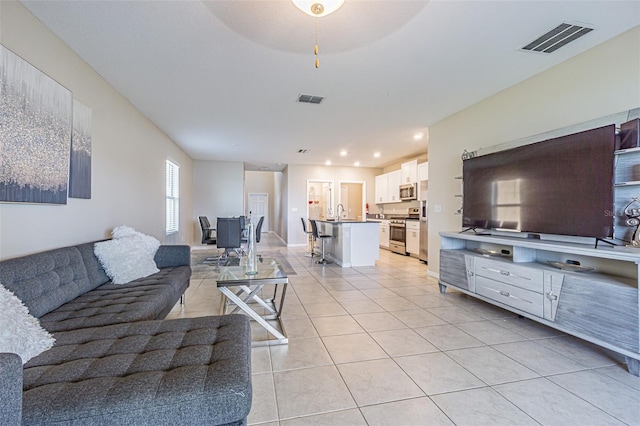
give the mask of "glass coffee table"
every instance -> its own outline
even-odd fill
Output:
[[[241,258],[239,264],[222,266],[217,280],[217,287],[223,295],[220,310],[220,315],[235,313],[242,311],[248,315],[270,333],[275,339],[254,342],[254,345],[287,344],[288,340],[284,327],[281,320],[281,315],[288,284],[288,277],[276,260],[271,258],[258,258],[257,274],[249,274],[246,264],[246,258]],[[265,285],[274,285],[273,297],[269,299],[262,299],[262,292]],[[276,302],[278,286],[282,286],[282,293],[278,305]],[[280,331],[267,321],[275,320],[279,326]],[[260,315],[253,307],[261,309],[266,313]]]

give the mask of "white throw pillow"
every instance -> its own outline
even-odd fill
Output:
[[[0,284],[0,352],[15,353],[19,355],[22,359],[22,363],[25,364],[32,358],[53,347],[55,340],[46,330],[41,327],[38,319],[29,314],[28,308],[23,304],[21,300],[10,291]]]
[[[114,228],[112,240],[96,243],[94,247],[94,252],[107,274],[114,284],[124,284],[140,278],[146,277],[160,271],[154,260],[155,255],[160,245],[158,240],[125,226]]]

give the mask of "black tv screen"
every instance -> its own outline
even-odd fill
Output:
[[[463,161],[463,227],[489,229],[504,229],[531,233],[554,234],[600,238],[613,237],[613,194],[615,135],[615,125],[607,126],[469,159]]]

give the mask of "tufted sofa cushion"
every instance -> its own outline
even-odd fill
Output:
[[[50,332],[71,330],[79,328],[100,326],[134,321],[160,319],[164,318],[187,288],[191,271],[189,266],[164,268],[154,275],[131,282],[123,285],[105,284],[74,299],[40,318],[41,325]]]
[[[32,316],[39,317],[74,299],[80,295],[97,287],[100,283],[94,283],[89,280],[86,268],[79,250],[75,247],[67,247],[4,261],[0,264],[0,282],[22,300]]]
[[[54,333],[56,340],[55,347],[34,358],[24,366],[23,424],[61,423],[86,424],[134,424],[138,425],[187,424],[244,424],[250,409],[252,396],[250,362],[250,327],[248,317],[241,314],[165,321],[146,321]]]

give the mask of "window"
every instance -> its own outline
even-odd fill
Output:
[[[179,166],[170,160],[166,160],[166,233],[167,235],[179,232]]]

